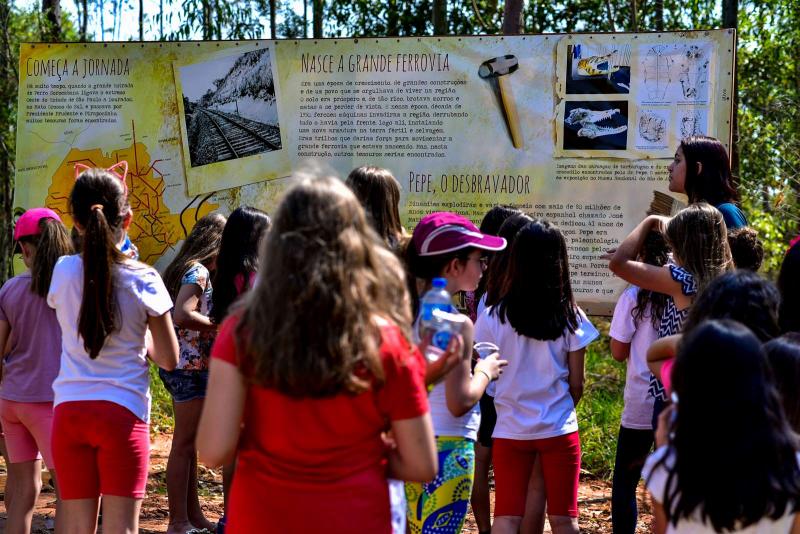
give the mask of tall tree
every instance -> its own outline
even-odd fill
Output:
[[[4,103],[0,109],[0,284],[13,275],[13,257],[12,253],[14,246],[12,238],[14,182],[14,176],[15,172],[13,151],[14,141],[11,137],[14,133],[13,125],[16,118],[13,113],[15,109],[13,105],[17,91],[17,79],[16,64],[9,33],[10,19],[10,2],[0,2],[0,102]]]
[[[139,41],[144,41],[144,7],[143,0],[139,0]]]
[[[276,0],[269,0],[269,8],[270,30],[270,39],[277,39],[277,32],[276,30],[277,26],[276,21],[277,9],[276,4]]]
[[[447,10],[447,0],[433,0],[433,29],[434,35],[444,35],[449,34]]]
[[[45,23],[42,28],[42,32],[41,37],[43,41],[52,42],[56,42],[60,41],[62,37],[60,0],[42,0],[42,13]]]
[[[523,30],[522,17],[524,4],[524,0],[506,0],[502,28],[502,33],[514,35],[522,32]]]
[[[313,37],[318,39],[323,37],[323,30],[324,0],[313,0],[313,15],[312,13],[313,21]]]

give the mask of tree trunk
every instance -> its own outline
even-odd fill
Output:
[[[303,37],[306,38],[308,37],[308,0],[303,0]]]
[[[312,12],[313,20],[313,37],[318,39],[323,37],[323,22],[324,0],[312,0],[313,14]]]
[[[637,0],[630,0],[629,6],[630,14],[630,31],[635,32],[639,32],[638,15],[638,9]]]
[[[143,0],[139,0],[139,41],[144,41],[144,9]]]
[[[159,38],[160,40],[164,40],[164,36],[163,21],[164,17],[163,0],[159,0]]]
[[[269,0],[270,17],[269,15],[270,21],[270,33],[271,39],[277,39],[276,30],[277,27],[276,22],[276,11],[277,9],[276,4],[276,0]]]
[[[0,286],[13,275],[13,229],[14,156],[13,152],[14,140],[10,138],[14,130],[11,124],[0,124]],[[18,80],[11,48],[9,33],[10,3],[3,0],[0,4],[0,102],[13,102],[16,97]],[[3,120],[12,121],[16,118],[9,114],[2,114]]]
[[[724,28],[731,28],[738,29],[738,0],[722,0],[722,24]]]
[[[211,40],[212,36],[212,30],[211,23],[212,11],[210,3],[210,0],[202,0],[202,20],[203,40]]]
[[[502,27],[502,34],[513,35],[520,34],[522,31],[522,22],[523,0],[506,0],[505,5]]]
[[[664,31],[664,0],[655,0],[655,25],[657,31]]]
[[[79,14],[82,10],[82,18],[79,19],[80,21],[79,38],[80,42],[86,42],[88,25],[88,0],[81,0],[80,3],[75,5],[80,5]]]
[[[42,0],[42,12],[44,19],[44,24],[42,28],[42,40],[48,42],[57,42],[61,40],[62,33],[61,22],[61,9],[59,0]]]
[[[398,9],[397,0],[387,0],[387,36],[395,36],[399,35],[399,14]]]
[[[447,7],[447,0],[433,0],[433,29],[434,35],[445,35],[449,33]]]

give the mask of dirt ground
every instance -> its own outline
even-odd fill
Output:
[[[171,435],[164,434],[156,437],[152,444],[150,469],[148,481],[148,494],[144,501],[140,521],[140,532],[144,534],[159,534],[167,531],[168,511],[165,484],[165,473]],[[603,480],[591,479],[582,479],[579,493],[580,527],[582,532],[602,534],[611,533],[610,510],[610,500],[611,490],[610,483]],[[222,515],[222,485],[220,472],[201,467],[199,479],[201,499],[206,516],[214,522]],[[33,534],[48,534],[52,532],[52,520],[55,510],[55,495],[51,488],[45,488],[37,502]],[[640,516],[636,534],[651,532],[651,521],[650,508],[640,487],[639,498]],[[463,534],[477,534],[478,530],[470,512]],[[0,532],[4,531],[5,519],[5,507],[0,501]],[[0,459],[0,487],[4,482],[5,468]],[[97,531],[102,532],[102,525]],[[549,532],[547,525],[544,532]]]

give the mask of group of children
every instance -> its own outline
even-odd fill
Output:
[[[361,166],[345,179],[298,178],[271,217],[245,206],[225,217],[213,213],[198,220],[163,275],[123,253],[131,218],[125,177],[98,168],[81,171],[70,196],[71,214],[80,239],[72,240],[57,214],[45,208],[29,209],[18,221],[14,233],[28,271],[0,287],[0,346],[5,354],[0,407],[9,471],[6,494],[7,532],[29,533],[43,456],[58,490],[57,531],[94,532],[102,495],[104,532],[136,532],[147,477],[150,360],[173,399],[175,427],[167,469],[170,532],[349,532],[433,534],[461,532],[470,501],[481,533],[542,532],[546,513],[553,533],[578,533],[578,496],[581,450],[576,408],[583,394],[585,349],[600,334],[572,296],[566,237],[552,224],[503,205],[490,209],[479,228],[458,213],[438,212],[423,217],[409,236],[399,222],[400,185],[387,170]],[[617,303],[610,329],[612,357],[628,365],[613,484],[612,517],[614,532],[635,532],[637,513],[636,489],[643,472],[654,503],[655,527],[658,532],[785,531],[800,527],[800,473],[794,432],[800,429],[800,332],[800,245],[791,245],[776,286],[756,273],[764,251],[739,208],[724,146],[709,137],[684,139],[670,168],[670,190],[688,195],[690,205],[672,218],[648,215],[608,257],[610,270],[631,284]],[[435,283],[459,298],[462,328],[437,360],[423,356],[430,341],[418,319],[421,296]],[[207,465],[224,467],[225,515],[216,525],[204,516],[197,493],[197,457]],[[494,465],[496,497],[493,522],[489,512],[489,466]]]

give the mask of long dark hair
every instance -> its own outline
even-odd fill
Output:
[[[737,270],[720,275],[715,279],[696,297],[683,328],[683,332],[687,333],[704,321],[710,319],[732,319],[746,326],[763,342],[767,341],[779,335],[778,312],[780,297],[778,290],[773,284],[756,273],[746,270]]]
[[[276,211],[274,226],[268,233],[263,251],[259,282],[244,300],[244,312],[238,331],[244,349],[247,380],[294,397],[325,397],[341,393],[356,394],[383,383],[384,375],[379,352],[381,338],[376,319],[382,318],[398,326],[407,337],[411,320],[408,308],[398,305],[405,291],[399,259],[387,250],[367,221],[364,211],[352,192],[337,178],[306,178],[287,192]]]
[[[73,253],[72,241],[66,228],[60,221],[50,218],[43,218],[38,221],[39,234],[21,237],[19,241],[34,247],[33,262],[31,268],[31,292],[45,299],[48,293],[54,267],[57,261],[61,256],[68,255]]]
[[[504,222],[513,215],[522,213],[519,209],[506,205],[498,205],[493,207],[485,214],[479,227],[481,233],[488,235],[498,236],[501,228]],[[487,291],[488,277],[488,268],[486,275],[482,276],[475,291],[475,301],[476,305]],[[489,261],[490,266],[494,258],[498,253],[488,253]],[[507,245],[504,250],[510,249],[511,241],[507,239]]]
[[[800,239],[789,250],[783,260],[777,281],[777,285],[781,295],[781,302],[779,314],[780,324],[782,332],[800,332]]]
[[[199,263],[207,267],[218,255],[220,248],[220,242],[226,222],[225,217],[220,214],[213,213],[205,216],[197,221],[181,247],[177,255],[168,266],[164,273],[164,282],[174,302],[179,292],[182,278],[187,271],[194,263]]]
[[[664,461],[660,464],[668,471],[663,504],[669,521],[674,525],[697,514],[718,532],[740,529],[766,518],[778,519],[788,512],[797,512],[800,492],[800,473],[796,453],[796,443],[775,390],[770,381],[767,363],[761,343],[749,329],[732,320],[712,320],[704,323],[685,335],[677,355],[672,374],[673,388],[678,397],[677,413],[669,446],[674,456],[674,464]]]
[[[739,197],[731,172],[728,152],[718,139],[706,136],[692,136],[682,140],[680,144],[686,163],[686,176],[684,188],[689,199],[690,203],[705,202],[715,206],[728,202],[736,202]],[[698,174],[698,162],[702,168]]]
[[[397,249],[403,235],[403,230],[399,216],[400,187],[399,183],[388,169],[370,166],[362,166],[351,171],[346,180],[346,185],[352,190],[366,212],[370,223],[389,248],[393,250]]]
[[[650,319],[654,328],[658,328],[669,297],[665,294],[639,288],[637,292],[636,306],[630,311],[636,325],[644,318],[645,314],[649,309]],[[651,230],[645,238],[639,257],[642,262],[659,267],[665,265],[669,259],[669,247],[663,234],[655,230]]]
[[[517,234],[521,228],[534,220],[529,216],[521,212],[512,215],[505,220],[500,227],[497,235],[506,239],[507,243],[506,248],[494,254],[489,263],[486,274],[481,280],[486,280],[486,306],[492,306],[498,303],[500,299],[504,294],[509,270],[509,261],[513,244]]]
[[[97,357],[106,339],[117,326],[118,313],[113,290],[113,265],[127,260],[125,256],[118,250],[116,244],[122,236],[123,222],[130,213],[130,209],[122,182],[119,178],[101,169],[89,169],[82,173],[76,180],[70,196],[70,203],[73,220],[83,229],[82,249],[84,284],[79,316],[78,331],[83,339],[85,349],[93,360]]]
[[[567,331],[574,333],[580,323],[571,288],[566,241],[560,231],[546,220],[534,219],[520,229],[513,244],[509,263],[510,267],[507,290],[493,311],[503,324],[507,320],[519,335],[541,340],[556,340]]]
[[[256,208],[246,206],[235,209],[229,217],[222,234],[215,274],[212,283],[214,290],[212,294],[212,305],[209,316],[213,322],[219,324],[224,320],[232,303],[239,297],[240,292],[236,285],[237,274],[243,279],[245,291],[249,283],[250,276],[258,270],[258,262],[259,244],[264,233],[269,228],[270,218],[266,213]]]
[[[800,396],[798,392],[800,388],[800,333],[794,332],[773,339],[763,345],[771,368],[774,382],[780,396],[785,413],[791,426],[796,433],[800,433]]]

